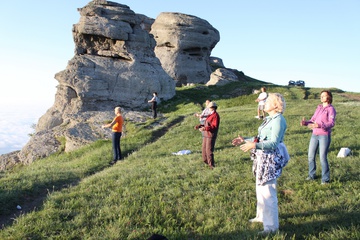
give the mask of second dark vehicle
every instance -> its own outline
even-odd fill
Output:
[[[305,82],[303,80],[299,80],[297,81],[296,81],[295,85],[298,86],[305,87]]]

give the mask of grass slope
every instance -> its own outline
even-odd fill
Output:
[[[256,111],[255,95],[251,94],[252,89],[261,87],[262,82],[249,81],[239,84],[233,84],[221,87],[189,87],[178,89],[176,97],[170,101],[162,103],[160,110],[165,117],[155,121],[151,120],[145,123],[126,123],[126,135],[122,140],[122,150],[126,156],[125,160],[111,167],[107,164],[111,159],[111,142],[100,141],[73,152],[55,155],[36,162],[29,166],[20,166],[8,172],[1,173],[0,184],[0,212],[3,228],[0,234],[0,239],[146,239],[154,233],[162,234],[170,239],[264,239],[256,234],[262,229],[262,224],[249,224],[248,219],[254,217],[256,212],[255,182],[251,172],[251,162],[248,154],[231,145],[231,140],[239,134],[253,137],[260,122],[254,118]],[[329,158],[331,170],[331,184],[323,186],[320,181],[306,182],[307,170],[307,148],[311,132],[298,124],[302,116],[310,118],[319,102],[320,89],[300,88],[291,88],[267,84],[268,92],[281,92],[285,97],[288,105],[284,115],[288,125],[285,140],[292,158],[278,181],[278,189],[280,220],[280,232],[266,239],[359,239],[360,235],[359,142],[357,137],[359,112],[353,110],[359,107],[358,94],[352,94],[333,89],[335,107],[338,113],[330,148]],[[201,161],[201,134],[192,127],[198,123],[192,113],[201,111],[201,104],[208,98],[215,100],[219,106],[218,111],[221,117],[220,129],[215,152],[216,168],[212,171]],[[341,147],[348,147],[353,150],[353,155],[341,160],[335,156]],[[178,156],[171,153],[188,148],[192,153],[188,155]],[[18,204],[24,207],[22,211],[15,212]],[[14,218],[14,222],[9,222],[10,217]]]

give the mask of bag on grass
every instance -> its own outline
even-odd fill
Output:
[[[351,150],[348,148],[341,148],[337,156],[338,158],[342,158],[346,157],[350,154]]]

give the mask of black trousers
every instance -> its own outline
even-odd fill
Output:
[[[112,141],[113,155],[113,159],[114,161],[121,160],[122,158],[120,145],[120,141],[122,134],[121,132],[113,132],[112,135]]]
[[[152,108],[151,108],[153,113],[153,117],[154,119],[157,118],[157,102],[152,102]]]

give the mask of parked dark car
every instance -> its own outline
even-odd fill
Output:
[[[296,81],[295,85],[298,86],[305,87],[305,82],[303,80],[299,80],[297,81]]]
[[[288,86],[295,86],[295,81],[291,80],[288,82]]]

